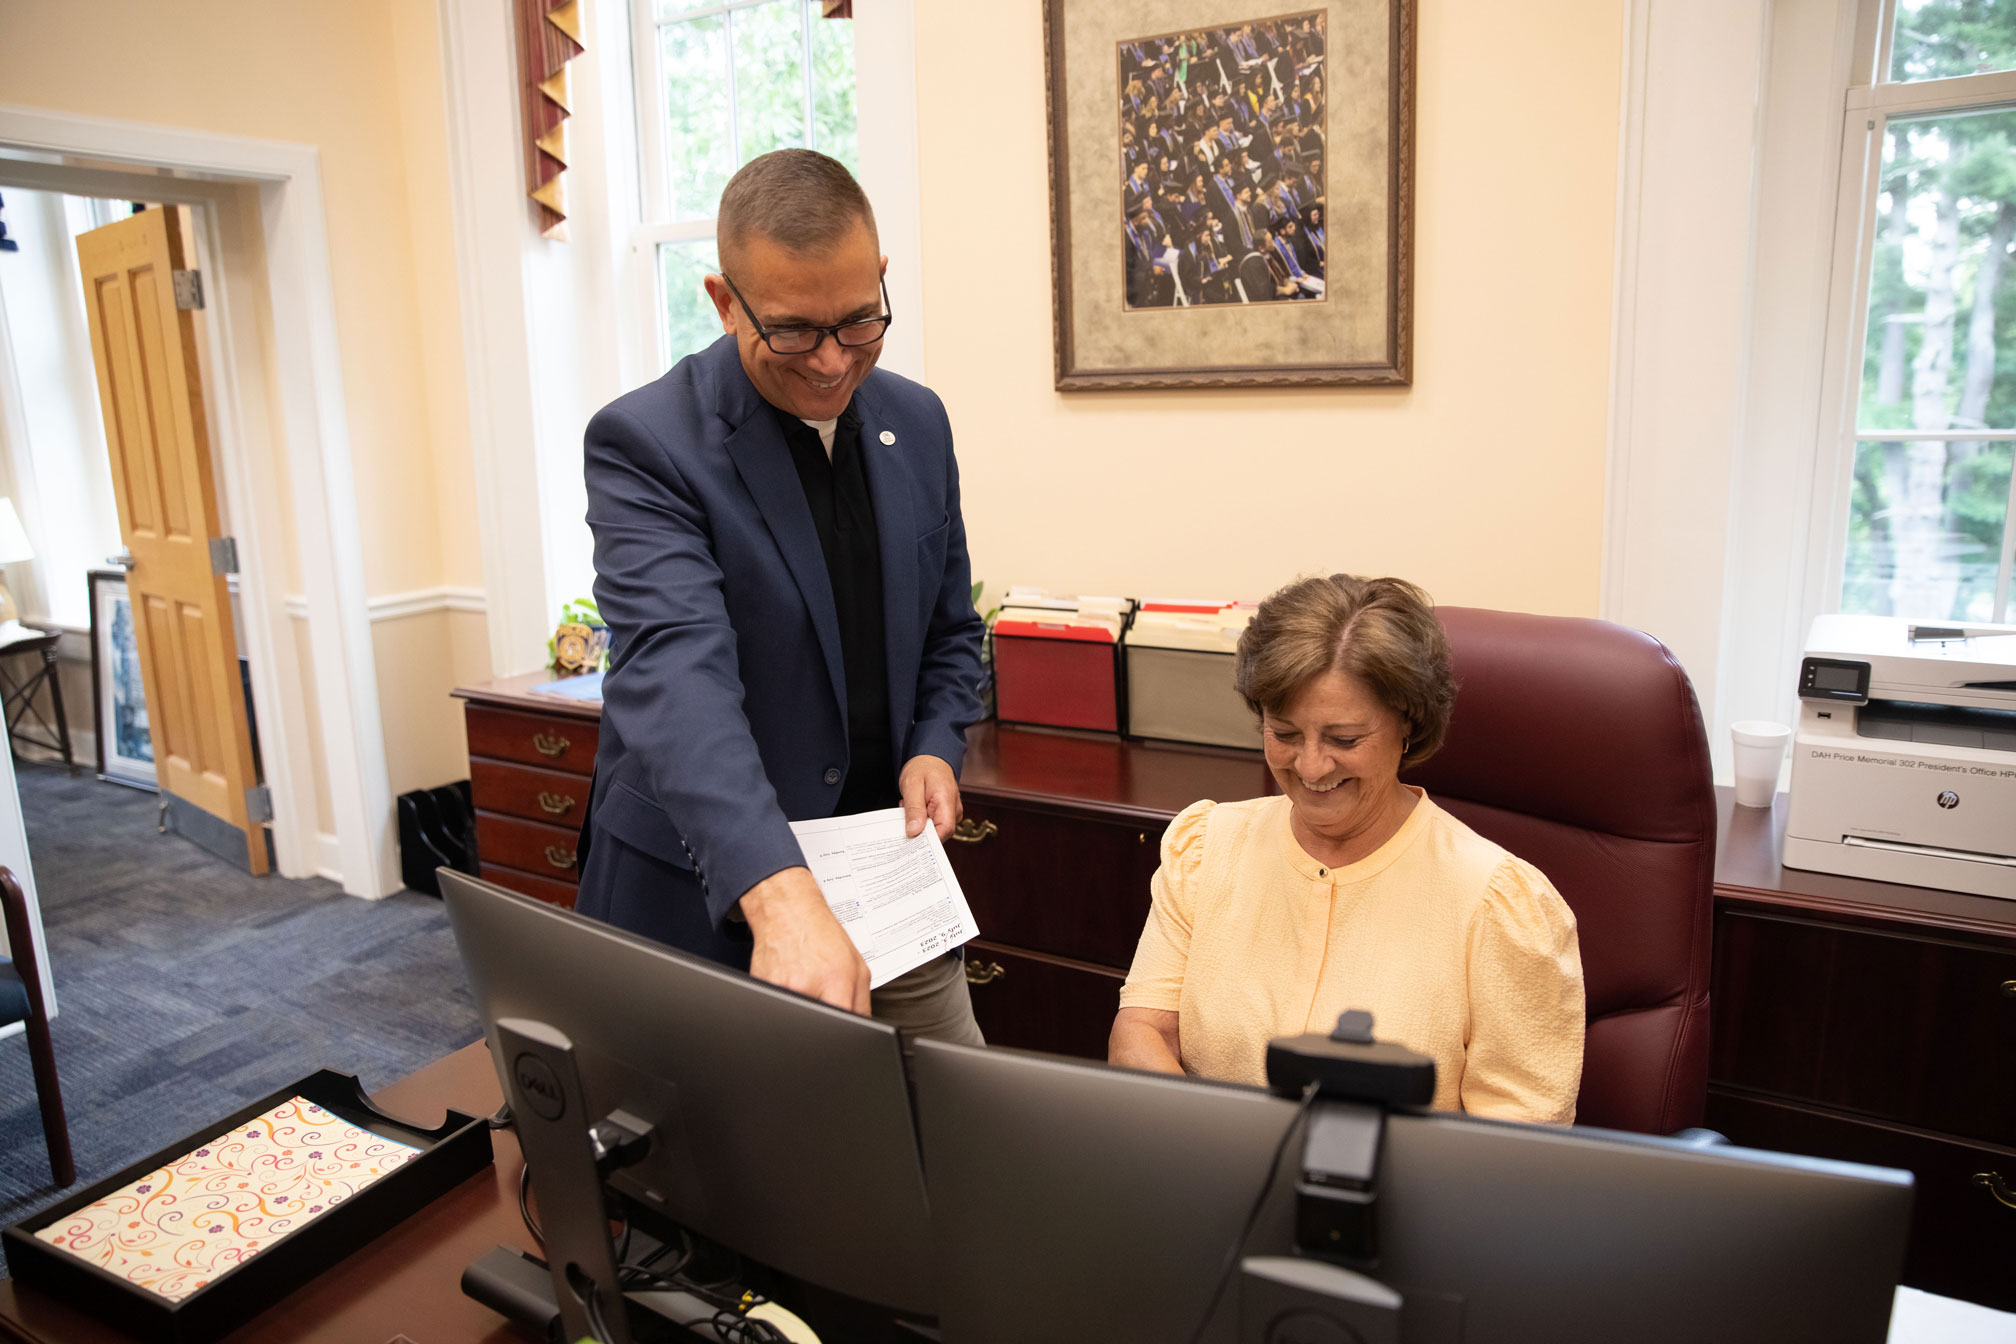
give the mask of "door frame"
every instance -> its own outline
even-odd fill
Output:
[[[199,253],[206,261],[208,398],[231,524],[241,551],[240,599],[263,762],[273,801],[275,858],[282,876],[328,875],[351,894],[375,899],[401,889],[389,776],[384,747],[318,153],[312,146],[68,114],[0,103],[0,185],[189,205]],[[276,405],[268,421],[262,391],[239,377],[239,357],[256,354],[260,316],[249,297],[231,290],[225,211],[236,210],[245,189],[255,192],[264,257]],[[285,587],[287,541],[266,521],[289,514],[305,594],[319,733],[336,830],[338,870],[328,870],[316,816],[312,740],[307,697]],[[291,500],[283,501],[276,463],[252,450],[247,428],[274,423],[283,435]],[[132,166],[135,172],[62,163],[60,155]],[[46,157],[54,162],[4,156],[6,149]]]

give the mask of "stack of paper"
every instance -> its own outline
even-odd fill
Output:
[[[1011,589],[996,619],[994,629],[997,635],[1085,639],[1111,643],[1118,641],[1131,605],[1129,599],[1089,595],[1059,598],[1023,589]]]

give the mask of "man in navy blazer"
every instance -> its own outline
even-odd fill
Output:
[[[808,150],[784,150],[752,160],[727,185],[717,223],[722,272],[705,280],[728,335],[600,411],[587,427],[585,469],[597,575],[594,592],[613,639],[577,910],[844,1007],[959,1040],[979,1041],[956,951],[869,993],[867,967],[824,902],[787,822],[902,804],[913,836],[931,823],[944,838],[962,814],[956,778],[967,726],[979,716],[981,618],[974,612],[951,431],[943,405],[929,389],[874,367],[889,318],[872,210],[844,166]]]

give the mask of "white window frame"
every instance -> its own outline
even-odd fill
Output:
[[[1815,540],[1805,609],[1810,614],[1839,611],[1843,591],[1856,446],[1861,442],[1957,440],[1976,442],[2016,441],[2016,429],[1951,431],[1860,431],[1858,424],[1864,346],[1866,337],[1883,148],[1889,121],[1949,111],[2016,107],[2016,70],[1910,83],[1882,82],[1891,64],[1896,0],[1866,0],[1858,16],[1854,76],[1845,94],[1819,438],[1809,535]],[[2006,622],[2016,615],[2011,604],[2012,561],[2016,561],[2016,472],[2014,472],[2004,525],[1993,613]],[[1906,613],[1944,618],[1944,613]]]
[[[664,347],[665,296],[659,249],[662,244],[688,242],[715,237],[717,216],[680,220],[673,217],[667,167],[667,144],[660,98],[663,76],[658,30],[664,23],[691,21],[759,7],[775,0],[726,0],[660,15],[657,0],[630,0],[630,45],[633,71],[637,153],[639,218],[623,263],[624,292],[630,296],[627,339],[633,349],[643,352],[652,377],[670,366],[673,354]],[[731,158],[740,166],[739,125],[733,117],[735,67],[732,22],[728,27],[728,84],[731,107]],[[813,102],[812,30],[808,22],[803,29],[806,116],[809,124]],[[802,7],[816,12],[819,0],[799,0]],[[856,82],[859,86],[859,53],[857,44]]]

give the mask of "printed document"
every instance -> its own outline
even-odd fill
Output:
[[[901,807],[859,814],[791,823],[809,867],[829,906],[869,966],[872,989],[977,936],[979,931],[933,826],[927,823],[919,837],[907,837]]]

